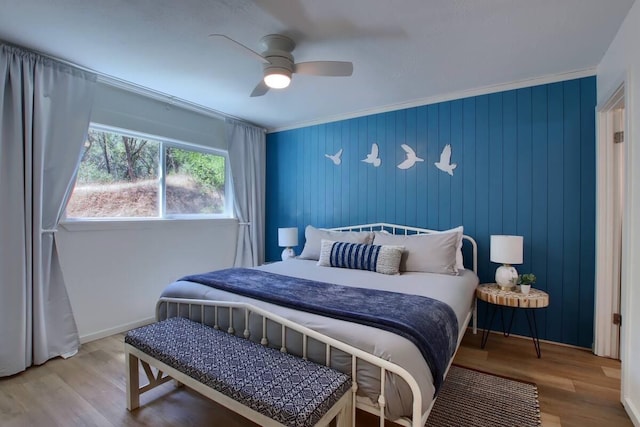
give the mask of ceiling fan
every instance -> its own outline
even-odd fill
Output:
[[[263,63],[264,78],[255,87],[250,96],[255,97],[265,95],[270,88],[277,89],[286,88],[290,83],[293,73],[321,76],[351,76],[353,72],[353,62],[337,61],[315,61],[295,63],[292,53],[295,47],[295,42],[289,37],[279,34],[272,34],[262,37],[260,41],[263,50],[261,54],[223,34],[211,34],[212,37],[221,37],[244,49],[248,53]]]

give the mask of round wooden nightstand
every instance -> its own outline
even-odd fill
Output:
[[[513,322],[516,309],[524,309],[538,359],[541,357],[541,353],[535,316],[535,309],[544,308],[549,305],[549,296],[546,292],[532,288],[529,293],[525,295],[516,290],[503,290],[495,283],[480,285],[476,291],[476,296],[479,300],[487,302],[484,319],[485,326],[482,338],[481,348],[485,347],[496,312],[500,308],[503,332],[505,336],[509,336]],[[504,316],[502,308],[512,308],[511,317],[508,329],[505,329]],[[489,309],[491,306],[492,310],[490,319],[487,323]]]

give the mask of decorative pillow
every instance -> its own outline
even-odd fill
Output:
[[[336,241],[355,243],[371,244],[373,240],[373,232],[366,232],[334,231],[316,228],[310,225],[308,225],[305,230],[305,244],[301,254],[297,258],[305,259],[318,260],[320,255],[321,243],[321,239]]]
[[[422,234],[406,235],[392,235],[375,231],[374,243],[378,245],[400,245],[405,247],[400,264],[400,271],[409,271],[434,273],[454,275],[458,275],[457,260],[458,243],[461,233],[455,232]]]
[[[353,269],[367,270],[390,275],[399,274],[399,267],[403,250],[403,246],[394,246],[363,244],[356,243],[338,242],[323,239],[321,243],[321,248],[319,260],[316,265]]]

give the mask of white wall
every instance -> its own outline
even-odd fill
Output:
[[[115,223],[90,223],[62,225],[56,237],[60,253],[61,263],[80,336],[83,343],[150,322],[154,316],[155,304],[165,285],[185,275],[231,267],[234,259],[237,231],[237,221],[232,219],[185,221],[176,220]]]
[[[154,316],[155,303],[162,290],[167,284],[184,275],[230,267],[233,265],[237,235],[237,219],[213,219],[209,220],[154,220],[150,221],[62,223],[56,236],[62,267],[80,336],[83,342],[103,337],[149,322]],[[224,120],[174,106],[170,103],[99,83],[91,117],[92,122],[161,136],[189,143],[226,150]]]
[[[597,69],[597,82],[598,104],[603,106],[621,83],[625,83],[625,105],[628,127],[625,133],[625,143],[627,150],[627,186],[626,193],[627,207],[625,213],[626,227],[623,245],[627,251],[623,259],[622,284],[622,348],[622,401],[635,426],[640,426],[640,366],[637,362],[640,358],[640,309],[640,289],[637,279],[640,275],[640,265],[637,261],[640,257],[640,167],[640,149],[637,145],[640,141],[640,55],[637,48],[640,37],[640,2],[635,2]]]

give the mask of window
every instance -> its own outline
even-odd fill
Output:
[[[76,184],[67,206],[66,215],[67,219],[86,219],[200,217],[229,217],[231,211],[227,159],[226,153],[218,151],[107,128],[91,126],[79,166]]]

